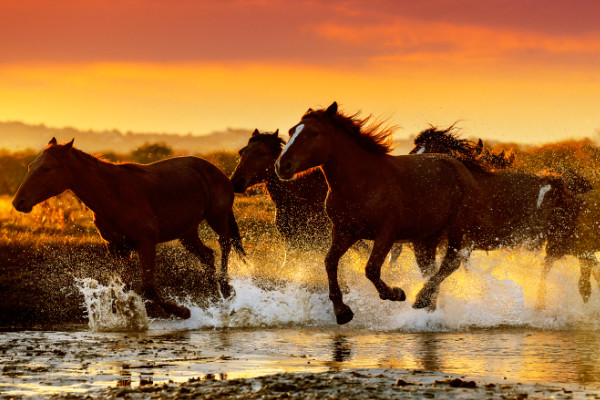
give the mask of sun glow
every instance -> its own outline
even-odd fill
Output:
[[[566,137],[594,136],[597,127],[595,99],[600,88],[598,80],[591,85],[585,75],[566,75],[559,71],[547,71],[530,75],[527,71],[514,76],[497,76],[493,79],[485,72],[455,71],[440,75],[430,68],[408,69],[401,73],[373,65],[367,73],[350,68],[319,68],[295,65],[249,64],[172,64],[97,63],[93,64],[8,65],[0,66],[0,120],[20,120],[30,123],[44,123],[51,126],[72,126],[82,129],[118,129],[126,131],[187,133],[204,134],[229,127],[271,130],[292,127],[308,107],[325,106],[335,99],[347,113],[359,111],[389,118],[390,123],[403,127],[397,134],[402,138],[416,133],[431,123],[442,126],[451,124],[460,119],[464,134],[507,141],[546,142]]]

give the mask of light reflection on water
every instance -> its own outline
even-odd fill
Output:
[[[95,388],[185,381],[192,378],[227,379],[257,376],[282,372],[307,371],[316,372],[357,368],[413,369],[463,374],[499,381],[503,380],[525,382],[572,383],[600,389],[600,333],[587,331],[537,331],[509,328],[493,331],[485,331],[433,333],[375,332],[366,330],[298,329],[237,330],[233,329],[166,332],[153,330],[145,334],[95,333],[84,331],[62,332],[6,332],[0,334],[0,358],[3,369],[0,379],[0,392],[6,395],[61,392],[84,392]]]

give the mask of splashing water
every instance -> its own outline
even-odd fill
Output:
[[[89,322],[89,326],[92,331],[101,332],[111,332],[128,331],[141,332],[147,330],[149,326],[149,320],[142,300],[137,294],[132,291],[125,291],[125,284],[115,279],[105,286],[90,278],[85,278],[77,281],[80,291],[84,296]]]
[[[411,307],[417,293],[425,282],[417,268],[411,251],[405,251],[396,266],[383,265],[382,278],[391,285],[400,286],[406,291],[408,298],[406,302],[381,301],[371,282],[364,277],[365,256],[352,253],[346,256],[339,272],[341,282],[345,283],[344,300],[355,312],[354,320],[340,329],[369,329],[383,331],[426,332],[440,332],[511,327],[557,330],[577,329],[600,330],[600,297],[597,284],[593,283],[593,293],[588,304],[584,304],[578,292],[579,264],[574,258],[567,258],[556,263],[550,275],[545,310],[538,310],[535,306],[543,255],[537,253],[501,251],[487,253],[476,252],[466,267],[462,267],[442,283],[437,311],[416,310]],[[266,284],[264,276],[267,264],[243,266],[236,263],[231,264],[232,282],[236,294],[233,298],[214,303],[205,309],[187,302],[193,314],[189,320],[154,321],[152,329],[166,330],[220,328],[332,327],[336,325],[328,295],[325,270],[322,265],[315,265],[311,259],[308,266],[288,259],[284,267],[270,269],[271,278],[277,274],[278,284]]]

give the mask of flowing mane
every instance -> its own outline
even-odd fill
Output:
[[[143,171],[142,164],[139,164],[131,162],[118,162],[116,163],[109,160],[105,159],[100,156],[96,156],[85,152],[77,148],[73,147],[71,150],[71,154],[77,158],[83,161],[89,165],[93,165],[99,168],[104,168],[113,166],[117,166],[125,168],[132,171]]]
[[[515,159],[514,153],[510,152],[506,155],[505,150],[498,154],[495,154],[487,149],[484,145],[481,139],[476,143],[467,139],[460,139],[455,132],[455,126],[453,125],[445,129],[438,128],[430,124],[430,127],[419,133],[413,141],[417,147],[427,147],[427,152],[435,152],[444,153],[454,157],[470,168],[491,171],[489,170],[504,169],[511,167]]]
[[[384,122],[374,122],[371,115],[364,118],[360,118],[358,113],[351,115],[344,114],[338,111],[333,115],[328,114],[325,109],[317,110],[310,109],[303,115],[302,119],[309,118],[313,118],[326,119],[334,125],[342,130],[356,143],[365,150],[372,153],[381,154],[385,154],[390,153],[393,149],[393,139],[392,135],[397,127],[393,126],[383,125]]]

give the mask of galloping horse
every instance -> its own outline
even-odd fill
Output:
[[[155,302],[168,312],[182,318],[190,318],[189,310],[163,298],[158,292],[155,282],[155,246],[159,243],[177,239],[208,268],[209,280],[218,281],[223,297],[229,297],[232,290],[228,282],[227,271],[228,259],[232,244],[239,254],[245,255],[232,209],[234,197],[233,188],[228,178],[217,167],[205,160],[195,157],[180,157],[145,165],[131,163],[115,164],[101,160],[73,147],[73,141],[60,146],[54,137],[43,152],[30,164],[27,175],[16,193],[13,204],[18,211],[29,213],[34,205],[70,189],[94,214],[96,226],[102,238],[106,240],[109,253],[119,261],[129,261],[132,251],[136,251],[139,257],[142,276],[142,295]],[[202,243],[198,235],[198,226],[205,219],[218,236],[221,249],[221,270],[218,277],[215,268],[213,251]]]
[[[286,247],[290,246],[296,248],[323,248],[329,243],[331,223],[326,215],[324,205],[328,189],[327,183],[321,171],[317,170],[302,175],[291,181],[283,181],[275,173],[275,162],[285,143],[279,136],[277,130],[273,133],[261,133],[256,129],[252,134],[246,146],[239,151],[240,159],[231,178],[235,192],[242,193],[248,188],[264,182],[268,192],[276,207],[275,225],[285,241]]]
[[[460,266],[459,252],[463,246],[463,236],[483,223],[477,219],[481,202],[479,187],[465,166],[450,156],[438,154],[391,156],[391,129],[383,129],[378,125],[367,127],[368,118],[364,119],[339,113],[335,102],[326,109],[309,110],[289,132],[291,137],[276,163],[276,172],[283,179],[291,179],[296,173],[317,167],[321,168],[328,182],[329,190],[326,202],[326,211],[332,222],[332,243],[325,260],[329,283],[329,293],[338,324],[348,323],[353,317],[353,312],[343,301],[337,275],[340,257],[359,239],[374,240],[373,248],[366,266],[366,276],[375,286],[382,300],[404,301],[406,297],[402,289],[389,286],[381,280],[381,267],[386,255],[396,240],[411,241],[420,266],[430,264],[423,258],[430,253],[435,255],[435,249],[441,237],[448,238],[447,251],[439,269],[425,284],[418,294],[414,307],[420,308],[432,305],[432,298],[442,281]]]
[[[572,254],[571,247],[582,203],[579,195],[591,190],[591,185],[584,179],[572,173],[565,175],[545,173],[536,174],[511,168],[507,169],[514,161],[514,155],[494,154],[484,150],[481,140],[476,144],[466,139],[459,139],[453,132],[453,127],[443,130],[431,127],[419,134],[415,139],[415,147],[410,153],[442,153],[451,155],[464,163],[470,170],[481,188],[486,205],[479,211],[486,214],[486,219],[492,223],[488,228],[475,231],[466,238],[466,248],[470,250],[494,250],[500,248],[520,247],[529,244],[533,247],[540,247],[546,242],[546,253],[540,286],[538,293],[538,306],[542,306],[545,296],[547,275],[555,261],[568,254]],[[589,254],[580,257],[582,264],[582,272],[578,289],[585,303],[591,294],[590,278]],[[494,169],[498,166],[505,169]]]
[[[292,180],[282,180],[276,174],[274,165],[282,150],[285,143],[279,136],[279,130],[272,133],[261,133],[256,128],[250,138],[247,145],[239,151],[240,159],[231,178],[236,193],[243,193],[247,188],[265,182],[267,190],[276,207],[275,225],[285,241],[287,247],[302,248],[326,248],[330,241],[331,223],[325,211],[325,201],[328,190],[328,186],[321,169],[315,169],[299,175]],[[400,243],[392,247],[390,261],[391,265],[398,259],[403,248]],[[370,249],[367,245],[361,242],[361,248]]]

